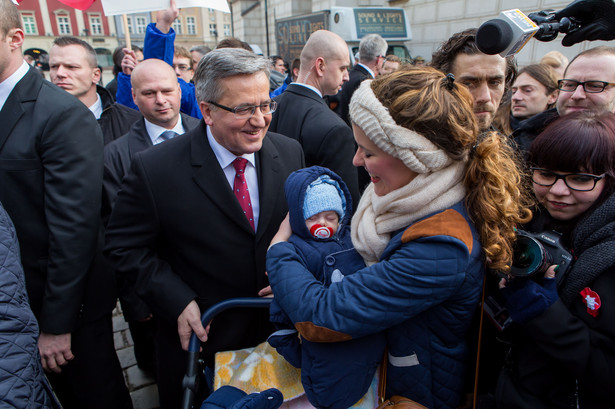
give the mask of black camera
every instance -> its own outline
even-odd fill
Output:
[[[561,234],[555,231],[536,233],[536,234],[521,230],[517,230],[517,239],[514,245],[513,261],[510,272],[510,275],[516,278],[536,277],[542,277],[550,265],[559,265],[558,275],[564,275],[572,264],[573,258],[572,254],[568,252],[561,242]]]

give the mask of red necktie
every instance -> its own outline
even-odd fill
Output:
[[[247,183],[244,174],[247,163],[247,159],[238,157],[232,162],[236,172],[233,188],[234,193],[238,200],[253,230],[255,229],[253,212]]]

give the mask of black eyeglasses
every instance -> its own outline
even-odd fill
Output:
[[[531,167],[532,172],[532,181],[537,185],[550,187],[554,185],[559,179],[563,179],[566,186],[572,190],[579,191],[590,191],[594,189],[598,181],[604,178],[606,174],[599,175],[595,175],[583,173],[571,173],[562,175],[543,168]]]
[[[236,119],[247,119],[252,117],[255,113],[258,107],[263,115],[267,115],[271,114],[276,111],[277,106],[277,102],[272,100],[268,102],[260,105],[242,105],[232,108],[222,105],[212,101],[206,101],[209,103],[217,107],[227,111],[233,113]]]
[[[584,91],[587,93],[598,93],[603,92],[606,87],[610,85],[615,85],[615,83],[611,83],[603,81],[592,80],[590,81],[580,82],[575,80],[567,79],[562,79],[558,81],[558,89],[562,91],[569,92],[574,92],[579,85],[583,86]]]

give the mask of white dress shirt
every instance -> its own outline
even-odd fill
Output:
[[[295,82],[292,84],[295,84],[301,86],[302,86],[311,90],[318,94],[321,98],[323,97],[322,93],[316,88],[310,85],[305,84],[301,83]]]
[[[103,110],[102,101],[99,94],[97,93],[96,92],[97,99],[95,103],[91,106],[90,105],[89,109],[94,115],[97,120],[101,117]]]
[[[160,135],[166,131],[171,130],[175,132],[179,135],[182,135],[185,131],[182,123],[181,116],[179,116],[178,120],[174,128],[170,129],[165,128],[154,124],[150,122],[144,118],[145,122],[146,129],[151,140],[153,145],[155,145],[165,141],[166,139],[161,138]]]
[[[4,81],[0,85],[0,112],[4,105],[10,94],[16,85],[27,73],[30,67],[24,60],[22,65],[10,76]]]
[[[248,187],[253,213],[255,230],[258,230],[259,210],[260,210],[259,199],[258,181],[255,163],[255,153],[247,154],[240,156],[248,160],[244,174]],[[238,157],[218,143],[213,136],[209,127],[207,127],[207,135],[209,143],[220,165],[223,170],[232,191],[236,174],[233,162]]]

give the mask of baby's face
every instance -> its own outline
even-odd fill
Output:
[[[338,214],[334,211],[323,211],[312,216],[306,220],[306,225],[309,231],[316,223],[322,226],[331,228],[334,232],[331,234],[335,234],[338,228],[339,220]]]

